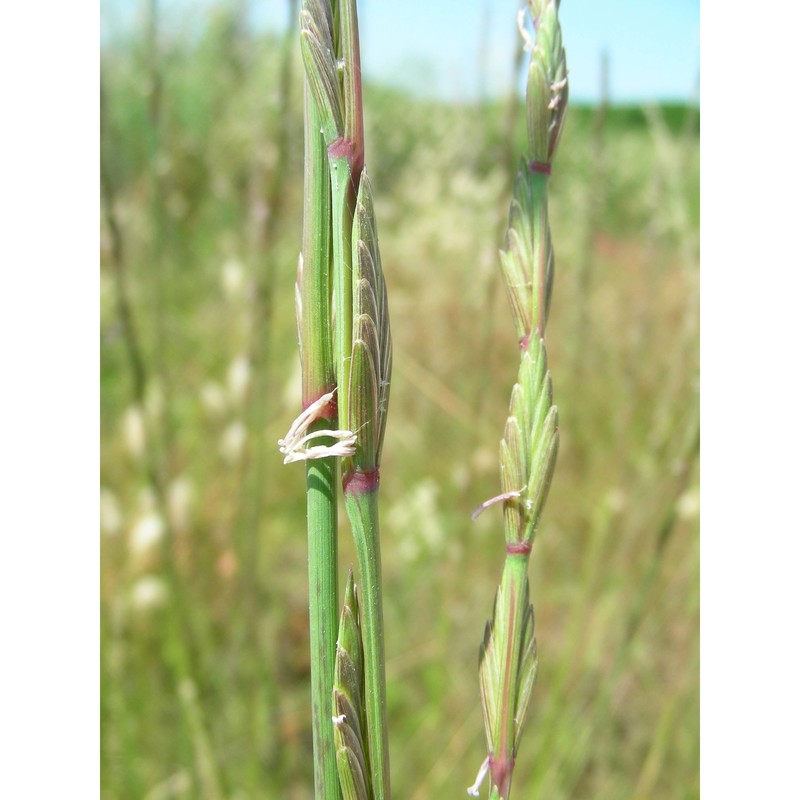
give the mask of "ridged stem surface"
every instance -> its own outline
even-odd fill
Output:
[[[379,537],[378,494],[377,490],[360,493],[345,492],[345,504],[352,529],[356,548],[360,578],[359,593],[361,608],[361,625],[364,659],[365,685],[365,702],[370,765],[374,800],[390,800],[390,790],[385,665],[384,632],[381,581],[381,562]]]
[[[338,624],[337,595],[337,545],[336,458],[309,460],[306,465],[309,598],[309,623],[311,650],[312,729],[314,753],[315,795],[317,799],[334,800],[340,796],[330,709],[330,695],[333,684]]]
[[[316,800],[339,800],[340,794],[333,734],[330,722],[330,694],[334,676],[336,635],[338,626],[337,567],[337,466],[335,458],[306,461],[310,655],[315,791]],[[305,87],[305,183],[303,253],[299,281],[300,312],[298,318],[303,378],[303,406],[307,406],[334,388],[332,353],[329,330],[330,306],[330,196],[328,162],[320,129],[320,114],[310,91]],[[316,421],[310,430],[336,427],[335,405],[324,419]]]

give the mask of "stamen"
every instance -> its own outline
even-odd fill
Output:
[[[285,456],[284,464],[292,463],[296,461],[323,458],[333,456],[349,456],[355,454],[356,434],[346,430],[323,430],[307,433],[310,426],[319,419],[326,419],[335,394],[335,390],[323,395],[303,410],[293,423],[284,438],[278,440],[279,450]],[[306,446],[309,442],[322,437],[328,437],[338,440],[332,445],[322,445]]]
[[[488,756],[483,762],[477,774],[474,784],[467,789],[468,796],[479,797],[479,792],[480,786],[489,770],[490,766],[490,759]]]
[[[534,41],[528,32],[525,27],[525,19],[526,9],[520,9],[517,15],[517,23],[519,31],[524,41],[524,52],[532,52],[534,45]]]
[[[494,504],[514,498],[519,498],[527,487],[523,486],[520,490],[506,492],[498,495],[482,503],[473,510],[470,516],[473,521],[485,510]]]

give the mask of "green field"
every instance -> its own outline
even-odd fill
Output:
[[[302,466],[283,466],[276,443],[300,409],[293,292],[302,221],[302,72],[296,39],[243,35],[223,11],[192,39],[166,38],[156,58],[141,32],[105,42],[102,65],[101,380],[102,796],[108,800],[310,798],[312,790],[304,476]],[[561,429],[560,458],[532,558],[531,587],[537,622],[539,673],[514,781],[516,799],[670,800],[699,797],[699,325],[699,112],[692,106],[612,108],[604,114],[593,108],[571,106],[552,179],[551,220],[557,267],[547,344]],[[392,782],[397,799],[463,798],[485,753],[476,658],[504,557],[501,515],[495,508],[471,523],[471,508],[499,491],[497,452],[519,355],[498,268],[513,169],[524,142],[523,104],[501,100],[469,106],[423,101],[383,86],[365,86],[367,165],[372,180],[395,345],[393,384],[382,472],[382,521]],[[341,578],[354,557],[346,522],[341,522]]]

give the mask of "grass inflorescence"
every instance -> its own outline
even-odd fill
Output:
[[[506,558],[502,577],[480,652],[480,684],[488,753],[470,793],[476,795],[483,776],[490,776],[490,796],[507,800],[537,670],[537,657],[533,610],[529,597],[528,563],[536,530],[555,467],[559,436],[558,422],[544,340],[553,284],[554,258],[548,215],[548,183],[564,120],[568,95],[566,59],[557,14],[558,0],[530,0],[529,7],[536,39],[528,44],[531,50],[526,97],[528,148],[517,174],[501,266],[522,352],[517,381],[513,388],[509,411],[500,448],[500,472],[502,493],[482,507],[503,502]]]

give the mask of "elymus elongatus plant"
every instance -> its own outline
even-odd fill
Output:
[[[537,668],[533,610],[529,594],[528,565],[532,544],[555,466],[558,441],[558,420],[547,363],[544,338],[552,287],[554,257],[548,220],[548,185],[552,162],[562,129],[568,94],[566,61],[558,18],[558,0],[527,0],[535,32],[533,42],[524,30],[522,11],[519,26],[531,53],[526,93],[528,156],[521,161],[515,183],[501,267],[519,338],[521,361],[500,448],[501,494],[478,507],[472,517],[493,503],[503,503],[506,559],[491,618],[486,627],[479,660],[480,685],[488,753],[468,794],[478,797],[480,784],[488,774],[491,798],[507,800]]]
[[[307,486],[313,726],[316,798],[355,800],[388,800],[390,794],[378,508],[379,470],[388,401],[392,353],[387,301],[378,245],[371,186],[365,168],[358,27],[355,0],[304,0],[300,14],[301,46],[305,70],[305,132],[306,162],[303,252],[300,259],[296,297],[303,380],[303,411],[279,444],[286,461],[307,461]],[[350,577],[337,642],[333,641],[337,610],[336,477],[339,458],[346,510],[355,540],[360,581],[360,603]]]

